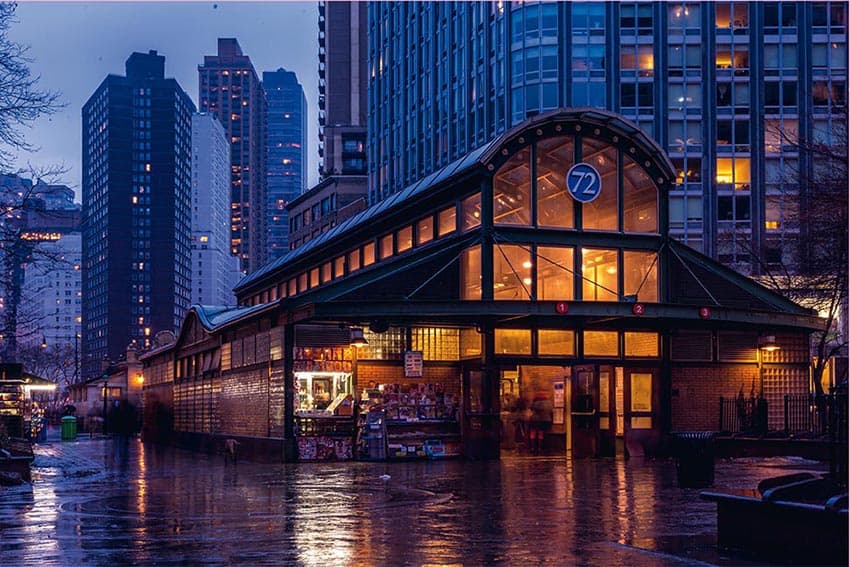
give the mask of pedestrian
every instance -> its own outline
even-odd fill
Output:
[[[536,394],[531,405],[532,414],[530,420],[530,438],[532,454],[542,454],[544,437],[551,427],[553,419],[553,405],[546,393],[541,391]]]
[[[531,411],[527,400],[521,396],[516,396],[510,408],[511,418],[514,428],[514,443],[526,443],[528,434],[528,421],[531,415]]]

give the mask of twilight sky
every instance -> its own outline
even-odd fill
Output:
[[[308,186],[317,181],[317,154],[318,10],[316,2],[24,2],[18,4],[17,19],[9,34],[12,39],[30,46],[31,69],[41,77],[41,87],[60,91],[67,106],[57,114],[39,120],[25,133],[40,152],[18,154],[17,164],[23,168],[28,161],[40,166],[64,163],[69,169],[63,181],[75,188],[78,201],[81,194],[81,107],[108,73],[124,75],[124,62],[133,51],[145,52],[154,49],[164,56],[166,76],[175,78],[197,105],[198,99],[198,66],[206,55],[215,55],[217,37],[237,37],[244,53],[251,58],[258,75],[281,67],[295,72],[305,92],[308,108]]]

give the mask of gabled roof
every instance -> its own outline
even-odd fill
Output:
[[[213,331],[217,330],[221,327],[251,314],[261,311],[265,308],[270,307],[271,303],[248,306],[215,306],[195,304],[189,309],[196,313],[200,322],[207,331]]]
[[[579,121],[583,124],[604,128],[627,139],[644,154],[652,157],[667,182],[672,181],[675,177],[673,166],[663,149],[636,125],[610,111],[588,107],[580,107],[568,109],[557,109],[528,119],[474,150],[354,216],[298,248],[269,263],[243,278],[234,288],[236,292],[260,280],[269,274],[322,246],[345,232],[369,222],[412,198],[425,193],[455,177],[483,166],[493,159],[500,147],[526,131],[550,122],[567,121]]]

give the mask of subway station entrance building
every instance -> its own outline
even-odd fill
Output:
[[[668,237],[668,196],[676,175],[663,150],[623,117],[597,109],[568,109],[537,116],[246,277],[236,289],[239,308],[193,306],[176,341],[145,354],[145,426],[151,434],[196,440],[237,437],[262,448],[273,459],[431,455],[434,449],[471,458],[497,458],[503,450],[523,451],[528,407],[536,399],[548,399],[552,420],[544,441],[545,451],[578,457],[657,452],[671,430],[718,430],[718,398],[753,394],[767,399],[769,426],[779,427],[783,394],[810,392],[808,335],[822,324],[812,313]],[[383,410],[386,454],[369,447],[369,427],[352,419],[353,446],[343,444],[348,407]],[[311,433],[325,441],[306,442]]]

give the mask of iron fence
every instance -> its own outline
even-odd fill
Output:
[[[753,434],[765,434],[767,430],[767,401],[763,398],[738,396],[734,398],[728,398],[720,397],[720,409],[719,432],[726,434],[748,433]]]

